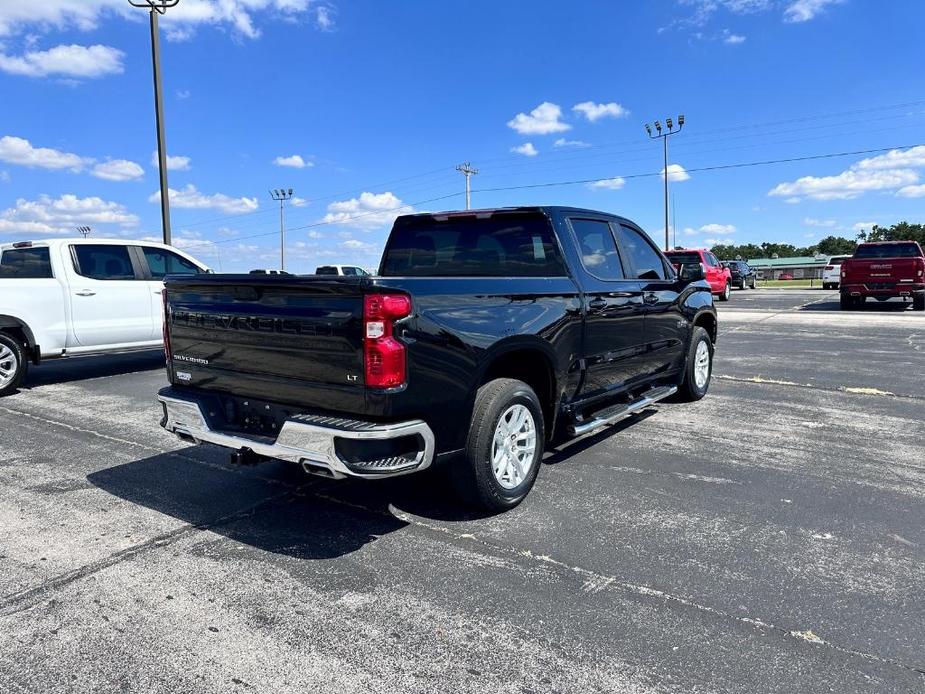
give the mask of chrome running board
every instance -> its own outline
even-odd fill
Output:
[[[600,427],[611,424],[618,420],[641,410],[655,403],[676,393],[678,389],[676,386],[662,386],[651,389],[630,403],[622,403],[605,408],[595,413],[590,419],[577,421],[570,426],[569,430],[572,436],[579,436]]]

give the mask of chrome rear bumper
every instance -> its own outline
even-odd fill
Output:
[[[311,415],[297,415],[284,421],[276,438],[250,436],[236,432],[224,432],[211,427],[199,403],[192,397],[160,394],[156,397],[164,409],[163,428],[181,438],[199,443],[210,443],[236,451],[248,451],[257,455],[302,464],[307,472],[320,473],[333,478],[355,477],[368,478],[383,478],[419,471],[429,467],[434,457],[434,436],[429,426],[422,420],[383,424]],[[414,437],[417,443],[415,452],[365,460],[343,456],[338,449],[338,441],[369,442],[394,440],[402,437]]]

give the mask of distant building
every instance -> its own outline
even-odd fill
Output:
[[[828,256],[807,256],[801,257],[757,258],[747,260],[748,264],[758,272],[759,279],[778,279],[781,273],[789,273],[793,275],[793,279],[821,279],[823,270],[828,260]]]

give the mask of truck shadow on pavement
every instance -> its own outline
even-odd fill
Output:
[[[846,314],[864,312],[875,312],[894,313],[906,311],[911,309],[911,302],[906,301],[892,300],[882,302],[876,301],[867,301],[863,305],[856,308],[848,309],[841,309],[839,301],[837,297],[835,300],[807,304],[797,309],[802,312],[827,312],[842,313]]]
[[[458,503],[436,473],[423,473],[395,479],[369,482],[360,480],[332,481],[308,476],[295,464],[273,461],[246,468],[232,466],[219,449],[195,446],[175,452],[157,455],[91,473],[86,479],[93,485],[131,503],[171,516],[188,525],[266,551],[302,559],[326,559],[346,555],[410,524],[395,515],[403,511],[421,517],[445,520],[477,519],[481,516]]]

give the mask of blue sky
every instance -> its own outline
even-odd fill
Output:
[[[925,220],[925,147],[921,127],[925,119],[920,50],[925,4],[914,0],[668,0],[641,3],[521,1],[417,2],[274,0],[182,0],[161,22],[173,229],[177,245],[224,271],[278,266],[278,208],[267,191],[292,186],[297,197],[287,209],[288,270],[306,272],[329,261],[375,266],[390,223],[399,212],[461,208],[464,184],[454,165],[470,160],[481,172],[473,178],[473,205],[568,204],[617,212],[635,220],[657,239],[662,235],[661,147],[645,138],[644,123],[684,113],[687,123],[670,144],[678,244],[778,241],[804,245],[831,233],[852,236],[864,225]],[[0,241],[72,235],[75,225],[89,224],[95,236],[160,237],[152,84],[146,13],[120,0],[2,0],[0,18]],[[712,167],[864,150],[877,152],[708,171]],[[595,179],[600,183],[517,187]]]

